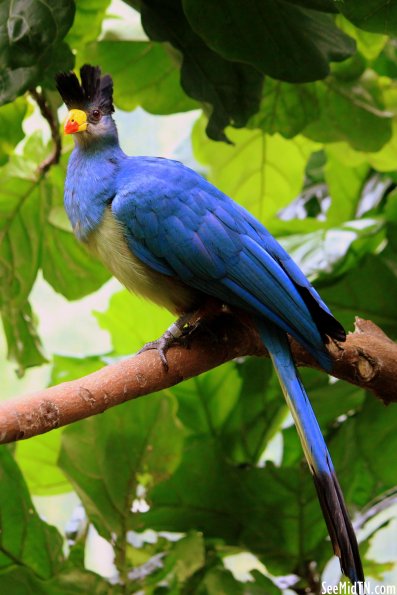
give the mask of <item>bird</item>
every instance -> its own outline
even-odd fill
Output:
[[[309,400],[298,373],[290,348],[288,334],[297,340],[315,359],[326,372],[331,373],[331,360],[326,345],[331,340],[343,342],[346,337],[345,331],[297,265],[267,229],[246,210],[196,172],[177,161],[159,157],[127,156],[120,147],[116,124],[113,117],[113,81],[109,74],[102,75],[100,67],[86,64],[80,68],[80,81],[73,71],[57,73],[56,86],[69,111],[64,128],[65,134],[73,134],[75,145],[68,162],[64,192],[64,204],[75,235],[100,260],[126,288],[168,309],[178,317],[159,339],[148,343],[143,349],[156,349],[166,369],[168,365],[166,353],[172,343],[183,336],[190,323],[208,300],[213,300],[249,315],[271,358],[293,418],[313,480],[335,554],[339,557],[342,571],[355,586],[365,582],[357,541],[331,458]]]

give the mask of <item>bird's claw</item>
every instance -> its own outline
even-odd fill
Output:
[[[138,351],[138,355],[145,352],[149,350],[157,350],[162,363],[167,372],[169,368],[166,353],[169,348],[175,341],[175,337],[167,330],[159,339],[147,343]]]

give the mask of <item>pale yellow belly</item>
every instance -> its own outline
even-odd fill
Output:
[[[122,225],[115,220],[109,208],[105,213],[101,223],[85,242],[89,250],[104,263],[111,272],[127,289],[144,297],[166,308],[174,313],[180,314],[195,309],[197,305],[197,292],[174,279],[153,270],[134,256],[126,244]]]

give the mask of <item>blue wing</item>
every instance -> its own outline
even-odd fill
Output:
[[[120,189],[112,204],[113,214],[125,225],[129,247],[136,256],[151,268],[166,275],[174,276],[189,286],[231,304],[264,316],[292,335],[312,353],[323,367],[329,368],[329,359],[324,346],[324,335],[340,336],[344,332],[301,271],[268,231],[246,211],[196,173],[177,162],[147,158],[131,158],[126,163],[125,171],[121,172],[119,182]]]

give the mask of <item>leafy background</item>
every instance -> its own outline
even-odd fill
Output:
[[[355,315],[371,319],[396,339],[397,252],[397,1],[266,0],[246,2],[195,0],[116,0],[55,0],[47,5],[37,0],[4,0],[0,5],[0,307],[4,331],[1,341],[2,399],[84,375],[134,350],[163,331],[171,319],[168,314],[127,294],[74,240],[62,206],[63,180],[72,142],[65,138],[60,162],[45,173],[37,168],[51,153],[54,142],[35,98],[42,98],[55,125],[66,114],[54,89],[53,73],[89,62],[99,64],[114,76],[116,113],[122,146],[129,153],[176,157],[198,170],[260,218],[294,256],[347,329],[352,329]],[[176,387],[46,435],[0,450],[0,588],[12,594],[135,593],[263,594],[320,592],[322,580],[335,584],[341,578],[292,424],[268,361],[235,361]],[[396,408],[383,408],[370,394],[310,369],[302,374],[330,447],[358,533],[366,571],[373,584],[396,585]]]

